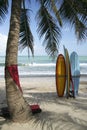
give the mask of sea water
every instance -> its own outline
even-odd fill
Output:
[[[56,57],[55,59],[53,59],[48,56],[36,56],[32,57],[24,56],[19,56],[18,59],[18,66],[19,76],[22,77],[37,76],[35,77],[41,76],[39,77],[44,76],[55,76],[56,61]],[[80,74],[83,75],[87,75],[87,56],[79,56],[80,70]],[[4,77],[4,70],[5,62],[5,58],[4,56],[0,56],[0,77]]]

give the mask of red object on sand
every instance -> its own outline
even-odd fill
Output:
[[[32,111],[33,114],[40,113],[41,111],[41,109],[38,104],[34,105],[30,105],[30,107]]]
[[[18,72],[18,66],[16,65],[12,65],[10,66],[6,66],[6,68],[9,72],[12,78],[19,88],[22,93],[22,89],[20,85]]]

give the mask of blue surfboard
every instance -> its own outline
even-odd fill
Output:
[[[74,93],[76,97],[78,94],[79,87],[80,77],[80,70],[79,59],[78,55],[75,51],[71,53],[70,58],[71,70],[72,78],[74,86]],[[70,88],[71,89],[72,89],[71,85]]]

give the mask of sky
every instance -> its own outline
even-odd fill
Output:
[[[75,51],[79,54],[77,55],[86,55],[87,57],[87,40],[82,41],[84,42],[79,42],[78,44],[78,42],[74,33],[74,32],[69,25],[67,25],[63,27],[62,32],[62,37],[60,41],[59,52],[59,53],[63,53],[63,45],[68,49],[69,53],[69,54],[74,51]],[[32,6],[33,8],[30,15],[31,19],[30,24],[31,30],[33,34],[34,38],[34,55],[47,55],[45,51],[45,47],[43,47],[42,42],[43,41],[39,39],[38,35],[36,29],[37,31],[37,25],[35,17],[35,15],[37,8],[38,5],[34,3],[33,4]],[[3,55],[5,55],[6,50],[6,46],[7,40],[9,29],[9,20],[10,16],[8,14],[6,21],[2,24],[0,24],[0,56]],[[19,50],[19,55],[28,55],[26,49],[21,52]]]

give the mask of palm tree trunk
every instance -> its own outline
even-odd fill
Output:
[[[7,46],[6,55],[5,68],[6,66],[5,73],[6,89],[7,102],[11,117],[13,121],[18,122],[23,122],[28,120],[29,119],[29,115],[31,115],[31,110],[28,104],[24,99],[22,94],[18,88],[17,84],[14,81],[9,72],[7,68],[9,66],[17,65],[18,49],[18,43],[20,27],[20,21],[21,5],[21,0],[12,0],[12,7],[11,12],[10,27],[8,37]]]

